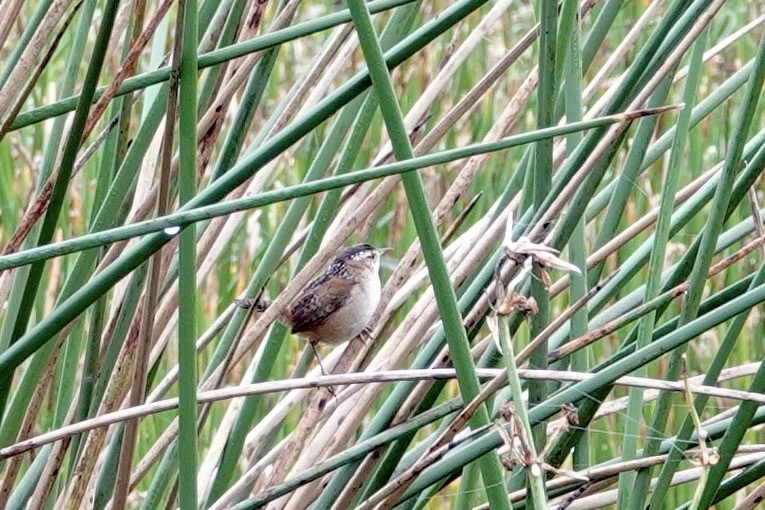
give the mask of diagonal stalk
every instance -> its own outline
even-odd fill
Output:
[[[657,223],[649,264],[649,271],[642,302],[647,302],[657,297],[661,287],[661,277],[669,239],[676,192],[681,172],[685,169],[683,158],[689,129],[692,107],[695,103],[701,72],[701,61],[706,44],[708,27],[701,34],[694,45],[690,62],[691,72],[686,83],[684,94],[685,106],[678,118],[670,160],[663,183]],[[637,438],[640,432],[639,428],[642,421],[643,393],[640,389],[632,389],[630,393],[622,455],[623,460],[633,460],[637,453]],[[636,348],[643,348],[650,343],[657,317],[656,309],[644,317],[639,323]],[[634,481],[634,472],[625,472],[620,476],[619,489],[619,508],[626,508]],[[646,376],[647,368],[643,366],[635,375]]]
[[[739,114],[732,142],[728,150],[713,201],[710,218],[703,231],[698,251],[689,280],[690,284],[678,323],[681,327],[696,317],[704,289],[705,277],[712,258],[716,242],[722,228],[725,217],[721,212],[728,209],[733,187],[733,180],[744,163],[743,156],[745,142],[754,117],[765,80],[765,40],[761,39],[753,70]],[[651,430],[661,433],[664,429],[671,399],[663,393],[658,399]],[[722,477],[721,471],[713,469],[702,499],[702,508],[708,505]],[[672,353],[666,377],[670,379],[675,379],[680,366],[680,357],[685,349],[678,349]],[[646,494],[647,486],[650,480],[651,470],[647,468],[638,474],[636,494]],[[666,479],[672,477],[674,469],[662,469],[659,485],[666,486]],[[645,450],[649,454],[657,449],[658,439],[652,437],[646,443]],[[661,494],[651,500],[653,507],[661,502]],[[637,500],[631,508],[637,508]]]
[[[439,239],[432,220],[419,174],[410,173],[403,176],[403,182],[418,236],[422,245],[424,256],[443,323],[448,333],[447,339],[454,365],[457,370],[460,390],[465,400],[470,400],[478,394],[479,385],[470,351],[468,339],[457,304],[456,298],[443,257]],[[347,0],[361,46],[378,99],[395,155],[398,160],[412,159],[414,155],[399,105],[395,95],[388,68],[366,4],[363,0]],[[504,486],[501,468],[497,454],[493,452],[479,461],[485,487],[489,501],[494,509],[510,509]],[[489,422],[488,411],[483,406],[476,414],[471,424],[476,427],[484,426]]]

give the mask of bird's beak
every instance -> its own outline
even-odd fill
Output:
[[[377,250],[380,255],[384,254],[384,253],[393,251],[393,248],[389,247],[385,247]]]

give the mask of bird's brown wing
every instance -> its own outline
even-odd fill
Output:
[[[343,306],[348,300],[355,282],[339,278],[334,278],[321,281],[313,282],[306,291],[293,305],[291,310],[292,322],[292,333],[298,333],[312,330],[319,327],[331,314]]]

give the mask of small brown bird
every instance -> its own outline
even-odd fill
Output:
[[[379,276],[380,256],[391,248],[378,249],[368,244],[358,244],[341,250],[335,257],[325,272],[310,283],[280,315],[278,320],[291,328],[291,332],[306,338],[313,349],[323,373],[325,372],[315,344],[320,342],[330,345],[338,345],[355,337],[365,331],[379,302],[381,294],[381,284]],[[247,308],[255,306],[257,311],[264,311],[271,303],[257,298],[250,300],[237,300],[238,305]]]

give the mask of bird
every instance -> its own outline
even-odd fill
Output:
[[[322,374],[327,375],[315,344],[320,343],[332,346],[336,346],[363,334],[369,335],[368,327],[371,319],[379,303],[381,295],[381,284],[379,273],[381,256],[392,248],[376,248],[369,244],[363,243],[347,247],[339,251],[324,272],[308,284],[279,315],[277,320],[291,329],[291,332],[306,339],[312,348],[320,366]],[[239,306],[245,308],[255,307],[258,312],[264,311],[271,305],[270,301],[260,298],[236,300]]]

